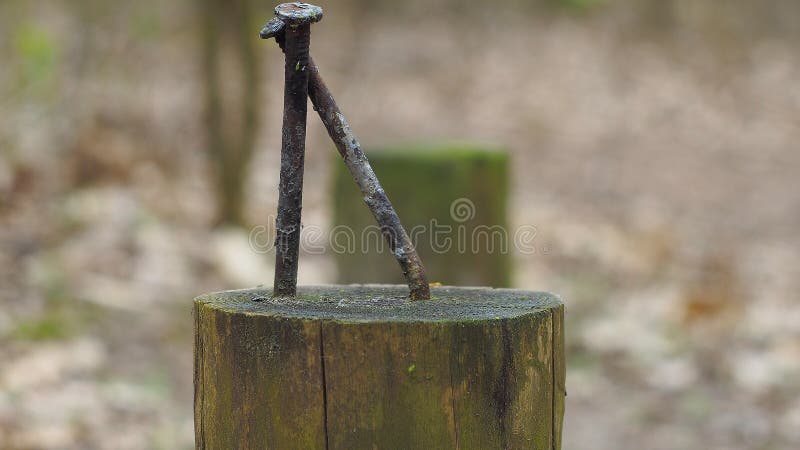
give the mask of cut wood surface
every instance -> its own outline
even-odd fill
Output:
[[[195,301],[195,406],[196,448],[203,449],[257,448],[370,449],[559,449],[564,406],[563,305],[553,294],[505,289],[433,287],[433,301],[408,301],[406,286],[350,286],[300,287],[297,298],[272,298],[270,288],[224,292],[199,296]]]

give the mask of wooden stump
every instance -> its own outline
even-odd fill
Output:
[[[506,287],[510,284],[514,234],[508,229],[507,202],[509,179],[508,155],[501,150],[462,145],[409,147],[371,151],[367,153],[370,162],[424,262],[431,281],[450,285]],[[383,245],[382,238],[373,218],[365,206],[348,170],[339,160],[333,164],[333,208],[335,231],[339,238],[332,245],[338,269],[338,282],[343,284],[368,282],[402,283],[403,279],[387,246]]]
[[[408,302],[406,286],[348,286],[300,287],[297,298],[271,299],[271,289],[241,290],[204,295],[195,299],[195,428],[197,449],[453,449],[559,449],[564,405],[563,303],[551,294],[504,289],[433,287],[433,301]]]

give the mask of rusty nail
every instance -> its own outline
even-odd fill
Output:
[[[430,300],[430,289],[424,266],[398,216],[381,185],[360,145],[348,123],[321,77],[318,68],[310,56],[308,62],[309,81],[308,86],[308,95],[350,172],[361,191],[365,202],[379,225],[383,235],[400,266],[410,290],[410,299],[415,300]],[[260,36],[264,39],[274,38],[283,51],[288,52],[288,44],[286,40],[285,24],[279,17],[271,20],[261,29]]]
[[[285,42],[285,71],[284,104],[278,210],[276,221],[276,259],[274,285],[274,296],[295,296],[296,292],[301,220],[303,177],[307,113],[308,68],[311,23],[319,21],[322,16],[322,8],[305,3],[294,2],[278,5],[275,9],[276,17],[287,25],[284,30]]]

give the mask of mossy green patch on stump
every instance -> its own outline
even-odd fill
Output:
[[[563,303],[551,294],[505,289],[433,287],[431,301],[408,301],[406,286],[302,286],[296,298],[272,298],[270,288],[208,294],[195,299],[195,411],[196,445],[198,449],[269,448],[350,449],[365,448],[392,449],[559,449],[563,408]]]
[[[508,157],[504,151],[466,145],[400,147],[367,152],[370,162],[425,264],[430,281],[444,284],[503,287],[509,286],[514,235],[509,232],[506,209],[509,180]],[[338,161],[334,165],[333,209],[336,238],[332,245],[337,264],[340,283],[402,283],[403,278],[347,168]]]

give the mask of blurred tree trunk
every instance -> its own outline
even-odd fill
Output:
[[[216,182],[217,224],[244,225],[244,189],[247,169],[253,153],[254,141],[258,123],[259,69],[254,46],[258,31],[250,26],[249,20],[251,9],[251,0],[202,0],[203,32],[203,70],[205,98],[205,124],[207,136],[207,148],[215,173]]]

